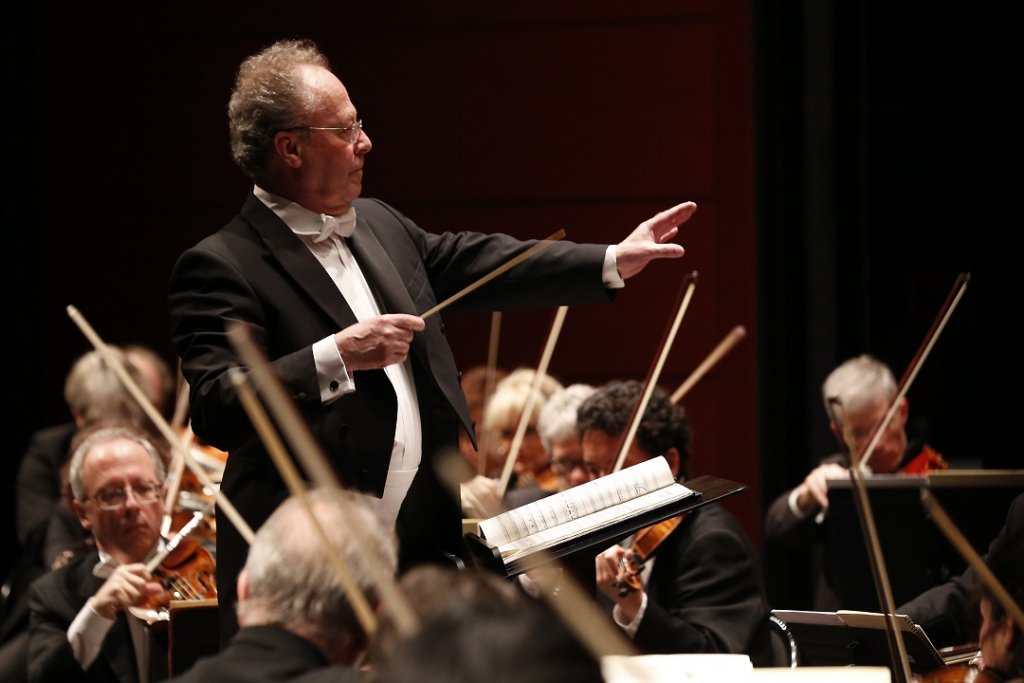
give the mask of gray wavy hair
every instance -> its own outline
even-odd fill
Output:
[[[362,630],[347,599],[340,579],[317,535],[311,530],[308,515],[300,499],[293,497],[283,502],[259,529],[251,546],[245,566],[249,579],[249,596],[238,604],[239,619],[251,623],[275,623],[291,630],[307,633],[328,649],[343,646]],[[337,551],[361,590],[368,592],[372,584],[365,557],[369,553],[375,554],[378,566],[394,575],[397,564],[397,543],[393,532],[387,531],[378,516],[368,505],[364,496],[339,489],[317,489],[309,492],[307,498],[330,543]],[[356,544],[349,531],[355,524],[378,543],[366,549]]]
[[[277,132],[299,124],[300,118],[316,106],[318,96],[307,88],[298,73],[298,66],[313,65],[329,69],[329,62],[312,40],[286,40],[277,42],[243,61],[238,71],[228,106],[228,116],[232,157],[246,174],[254,178],[263,171],[272,153],[274,136]]]

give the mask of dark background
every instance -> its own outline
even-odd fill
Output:
[[[946,1],[916,8],[877,0],[780,2],[651,0],[626,4],[578,1],[555,3],[181,3],[151,4],[43,2],[4,22],[6,268],[3,283],[8,375],[5,396],[9,472],[2,491],[0,569],[13,564],[14,472],[32,431],[68,419],[61,395],[64,374],[88,344],[63,312],[74,303],[109,343],[146,342],[173,361],[165,301],[168,274],[178,253],[225,223],[240,206],[250,185],[228,157],[225,107],[236,67],[245,56],[282,37],[311,37],[321,45],[353,97],[373,141],[363,194],[387,199],[428,230],[477,229],[540,238],[561,227],[575,241],[616,242],[640,220],[679,201],[693,199],[701,208],[680,235],[688,253],[682,261],[657,263],[625,289],[614,305],[571,309],[550,369],[564,383],[644,376],[657,349],[684,274],[698,270],[699,285],[661,382],[673,390],[735,324],[745,325],[749,336],[684,400],[695,428],[693,474],[714,474],[747,483],[751,489],[728,503],[759,545],[761,509],[833,448],[820,404],[819,385],[833,365],[860,352],[873,352],[902,374],[960,271],[973,276],[965,297],[909,394],[913,430],[961,466],[1020,467],[1016,438],[1021,363],[1014,322],[1021,308],[1015,268],[1021,174],[1021,8],[1006,2],[969,8]],[[537,363],[552,310],[505,315],[499,361],[506,367]],[[457,360],[465,368],[485,361],[489,316],[445,315]],[[803,607],[808,585],[798,558],[764,557],[775,606]]]

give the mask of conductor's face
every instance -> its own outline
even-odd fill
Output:
[[[331,215],[344,214],[361,192],[365,156],[373,146],[370,139],[358,123],[358,114],[343,85],[333,73],[321,67],[308,65],[302,68],[302,78],[316,101],[303,125],[309,128],[300,132],[297,160],[302,196],[300,203],[314,211]]]

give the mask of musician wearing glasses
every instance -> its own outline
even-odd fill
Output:
[[[368,155],[374,145],[353,100],[318,48],[309,41],[281,41],[246,59],[240,67],[227,109],[233,158],[254,185],[239,214],[222,229],[182,254],[172,273],[170,303],[174,341],[191,391],[192,428],[205,442],[230,453],[221,488],[253,528],[258,528],[287,493],[240,405],[227,371],[242,364],[226,335],[230,322],[244,323],[268,358],[346,485],[372,494],[388,523],[398,529],[401,568],[463,554],[459,507],[437,479],[431,460],[437,452],[458,449],[459,426],[472,433],[473,426],[439,314],[425,320],[419,316],[534,245],[504,235],[475,233],[428,234],[394,208],[376,199],[359,199]],[[603,301],[654,259],[682,257],[683,247],[669,242],[697,207],[687,201],[644,221],[615,247],[557,242],[455,304],[464,309],[486,310]],[[245,556],[245,544],[228,521],[218,520],[217,557],[223,637],[234,631],[233,586]],[[551,231],[538,225],[539,237]]]
[[[166,673],[166,652],[150,638],[147,627],[137,618],[124,614],[128,608],[163,593],[161,585],[154,580],[144,563],[158,552],[160,545],[160,527],[164,512],[164,464],[160,455],[144,436],[129,427],[101,427],[86,437],[74,451],[69,467],[74,509],[83,527],[93,534],[97,551],[77,559],[35,581],[30,592],[29,681],[118,681],[125,683],[154,681]]]

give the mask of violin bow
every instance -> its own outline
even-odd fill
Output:
[[[932,520],[953,546],[976,572],[1005,610],[1016,622],[1019,628],[1024,632],[1024,612],[972,546],[939,503],[929,489],[923,487],[920,493],[922,503]]]
[[[268,360],[252,339],[250,331],[243,323],[235,322],[228,325],[229,340],[257,384],[266,404],[296,456],[317,487],[342,488],[341,481],[285,390],[280,380],[272,370]],[[378,544],[357,524],[348,528],[357,544],[366,551],[361,557],[379,593],[383,607],[393,616],[398,631],[404,635],[414,633],[418,627],[418,620],[405,595],[400,590],[390,573],[379,569],[382,565],[375,553]]]
[[[138,385],[131,377],[115,355],[78,310],[70,304],[66,309],[68,314],[102,357],[115,373],[118,378],[170,445],[174,452],[182,457],[185,463],[204,486],[215,492],[216,502],[244,539],[251,544],[254,535],[252,530],[229,500],[209,478],[203,468],[184,445],[181,440]]]
[[[281,439],[251,386],[247,383],[244,375],[236,366],[229,370],[231,380],[237,391],[241,402],[266,449],[292,495],[299,499],[308,517],[322,547],[325,551],[341,582],[348,600],[365,633],[371,635],[376,632],[377,622],[373,609],[355,581],[346,564],[329,540],[306,495],[306,488],[294,463],[289,456]]]
[[[684,279],[681,300],[676,313],[666,332],[659,352],[649,372],[640,397],[631,417],[629,427],[624,436],[612,473],[620,471],[624,463],[642,419],[647,406],[656,386],[668,354],[693,295],[697,281],[697,272],[695,270]]]
[[[534,374],[513,440],[510,446],[497,488],[498,498],[503,497],[507,488],[534,409],[541,381],[546,376],[550,361],[567,313],[568,306],[560,306],[556,311],[538,366]]]
[[[177,504],[185,466],[184,458],[175,450],[168,471],[167,481],[168,481],[164,518],[161,527],[161,534],[165,535],[169,533],[172,522],[174,509]],[[186,449],[190,449],[195,436],[190,429],[182,439],[182,444]]]
[[[559,240],[565,237],[565,230],[559,230],[546,238],[538,242],[525,251],[513,258],[428,310],[418,317],[424,320],[447,307],[507,271]]]
[[[746,336],[745,326],[736,325],[727,335],[678,388],[673,393],[670,400],[674,404],[678,404],[682,399],[705,374],[712,368]]]
[[[911,385],[962,297],[970,280],[969,273],[960,273],[957,278],[940,311],[900,380],[897,393],[883,419],[876,427],[869,442],[855,464],[863,471],[867,471],[870,460],[881,437],[889,423],[894,416]]]
[[[864,478],[866,467],[875,448],[923,363],[961,298],[969,280],[969,274],[960,273],[940,312],[900,381],[899,388],[883,420],[877,424],[867,445],[858,458],[851,460],[850,477],[854,494],[855,506],[864,536],[879,602],[884,612],[891,655],[894,659],[893,671],[905,683],[909,683],[912,678],[902,633],[898,628],[895,619],[895,605],[875,522]]]
[[[489,338],[487,363],[485,367],[485,380],[483,396],[481,402],[481,414],[485,413],[487,404],[494,391],[496,380],[498,349],[502,316],[500,311],[492,312]],[[479,475],[485,475],[487,470],[487,461],[490,445],[490,435],[488,430],[482,428],[480,438],[477,462]]]

